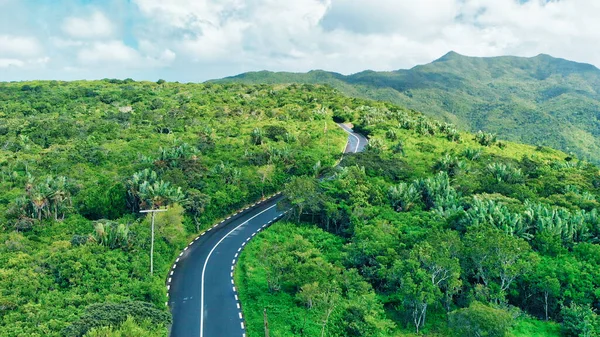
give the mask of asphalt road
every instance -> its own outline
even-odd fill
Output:
[[[278,204],[283,197],[276,195],[225,220],[199,236],[187,246],[177,259],[170,272],[167,284],[169,299],[168,304],[174,317],[171,332],[171,337],[245,337],[245,328],[241,308],[233,280],[233,270],[238,257],[245,244],[260,231],[283,216],[286,210],[279,209]],[[367,144],[366,138],[353,132],[348,126],[339,124],[350,136],[344,153],[361,152]]]

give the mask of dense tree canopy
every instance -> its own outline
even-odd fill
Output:
[[[370,335],[390,336],[420,334],[446,336],[529,336],[533,333],[552,336],[559,334],[556,322],[561,323],[565,334],[571,336],[594,336],[599,333],[597,312],[600,308],[600,254],[597,207],[600,190],[598,167],[553,150],[500,141],[489,135],[460,133],[460,137],[448,137],[454,128],[395,107],[371,107],[344,110],[344,118],[356,120],[356,128],[378,142],[363,153],[346,155],[340,166],[324,178],[298,177],[283,190],[294,210],[288,220],[300,223],[295,231],[291,225],[274,225],[273,231],[307,234],[308,228],[319,227],[330,235],[323,242],[337,240],[335,245],[320,244],[315,250],[367,282],[376,295],[373,305],[384,310],[387,316],[370,316]],[[286,296],[299,296],[305,304],[309,294],[327,291],[321,278],[305,272],[302,279],[309,287],[286,287],[285,276],[278,288],[262,293],[270,283],[262,281],[261,270],[271,270],[254,256],[255,245],[267,250],[283,243],[267,232],[260,235],[257,243],[250,242],[248,255],[243,255],[240,279],[245,283],[249,302],[258,301],[274,312],[291,312],[313,324],[324,320],[286,300]],[[293,334],[293,327],[285,324],[286,315],[272,313],[270,327],[283,333]],[[284,276],[300,270],[301,263],[287,259]],[[269,259],[284,260],[294,249],[275,251]],[[332,336],[346,336],[349,323],[328,332]],[[263,321],[252,321],[252,314],[247,311],[250,331],[258,331]],[[338,307],[345,308],[349,300],[341,297]],[[344,279],[334,275],[329,277],[330,283]]]
[[[207,228],[219,218],[278,189],[293,176],[311,174],[317,161],[326,167],[334,163],[346,141],[346,134],[331,121],[334,110],[344,106],[358,107],[369,102],[355,102],[326,88],[313,86],[277,86],[205,85],[104,80],[85,82],[58,82],[0,83],[0,336],[79,336],[164,335],[168,325],[164,279],[177,253],[191,236]],[[148,219],[139,214],[139,210],[169,207],[169,211],[156,216],[155,277],[148,275],[150,236]],[[134,300],[143,311],[115,309]],[[114,310],[123,312],[118,318],[104,315]],[[164,314],[155,321],[152,309]],[[323,123],[329,123],[329,133],[323,134]]]

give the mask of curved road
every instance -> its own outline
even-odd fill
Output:
[[[173,317],[171,337],[245,337],[245,326],[233,279],[233,270],[241,250],[249,240],[261,230],[281,218],[287,212],[278,208],[278,204],[282,199],[281,195],[276,195],[263,202],[256,204],[217,224],[199,236],[187,246],[177,259],[170,272],[167,285],[170,306]],[[339,124],[349,135],[345,153],[361,152],[367,144],[367,139],[355,133],[347,125]]]

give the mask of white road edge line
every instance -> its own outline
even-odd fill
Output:
[[[220,239],[211,250],[208,255],[206,259],[202,270],[201,289],[201,303],[200,324],[200,337],[203,337],[204,313],[204,279],[206,267],[209,260],[212,254],[219,244],[233,232],[261,214],[277,206],[276,204],[264,210],[245,221],[233,229]],[[233,287],[233,291],[235,292],[235,287]],[[242,324],[242,330],[243,328],[243,322]]]

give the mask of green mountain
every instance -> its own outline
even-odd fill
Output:
[[[304,74],[290,73],[254,72],[218,80],[222,82],[265,83],[316,83],[327,84],[351,96],[387,101],[420,111],[432,117],[454,123],[463,129],[473,131],[481,130],[496,133],[508,140],[554,147],[600,163],[600,70],[593,66],[544,55],[528,58],[507,56],[486,58],[470,57],[450,52],[434,62],[409,69],[386,72],[366,71],[348,76],[324,71],[312,71]]]

